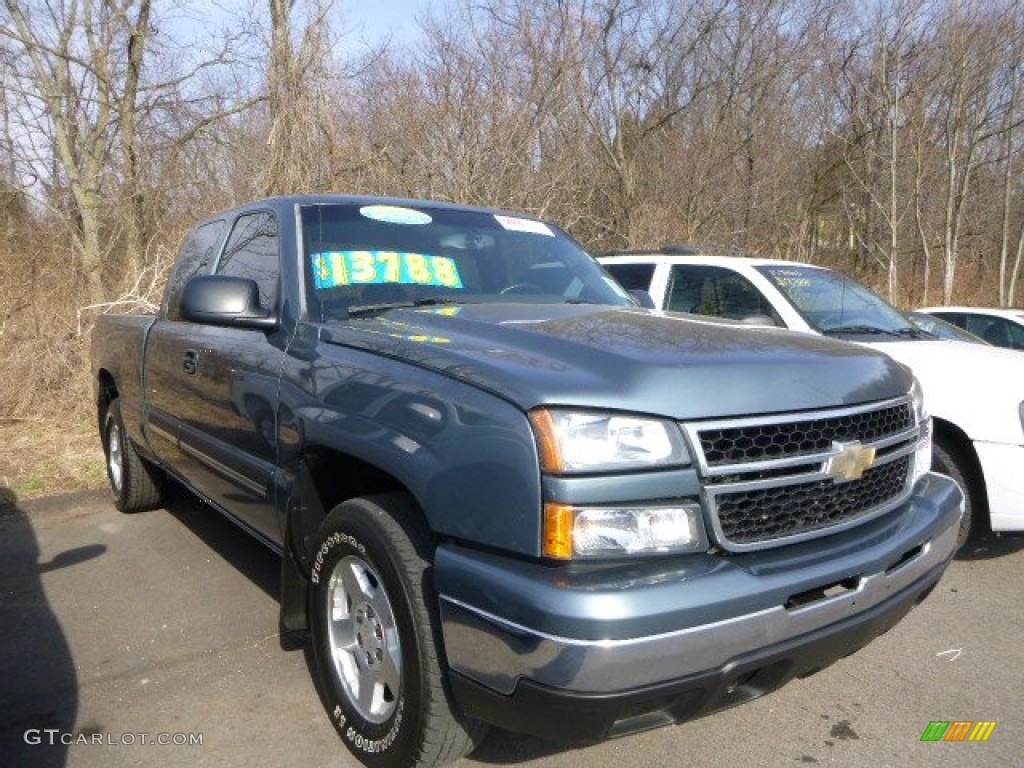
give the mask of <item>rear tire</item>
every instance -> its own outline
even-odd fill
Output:
[[[139,456],[126,432],[121,412],[119,399],[115,398],[109,403],[104,417],[102,434],[108,480],[114,503],[120,512],[131,513],[160,507],[162,495],[159,471]]]
[[[960,456],[954,449],[936,441],[933,445],[933,459],[932,466],[935,471],[950,477],[960,486],[964,496],[964,512],[960,524],[957,540],[957,550],[961,549],[975,535],[977,522],[974,518],[977,507],[977,495],[974,486],[960,460]]]
[[[310,578],[309,611],[313,656],[325,708],[347,747],[363,763],[374,768],[441,765],[467,754],[482,740],[487,727],[455,713],[445,683],[446,670],[437,605],[429,571],[433,548],[429,533],[421,523],[420,512],[408,496],[396,493],[353,499],[336,506],[321,524]]]

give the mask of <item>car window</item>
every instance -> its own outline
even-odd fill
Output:
[[[215,220],[197,227],[188,234],[182,244],[174,270],[168,281],[164,302],[164,314],[169,319],[176,320],[180,319],[178,301],[185,282],[190,278],[205,271],[216,256],[216,246],[220,244],[227,224],[224,220]]]
[[[649,291],[655,269],[655,264],[643,264],[631,263],[629,264],[604,264],[605,268],[626,290],[638,290]]]
[[[667,310],[734,319],[742,319],[760,315],[771,317],[777,324],[781,324],[773,308],[748,279],[731,270],[719,267],[699,265],[675,265],[671,274]]]
[[[966,321],[966,329],[982,338],[990,343],[996,344],[1002,346],[1003,342],[1001,340],[1004,335],[996,318],[985,315],[971,314],[965,315]]]
[[[1020,349],[1024,350],[1024,325],[1010,321],[1008,321],[1008,334],[1011,348]]]
[[[968,328],[978,328],[972,331],[991,344],[998,346],[1010,348],[1017,348],[1015,331],[1019,327],[1010,321],[1003,318],[983,315],[968,315]]]
[[[272,309],[276,306],[278,292],[279,274],[278,235],[275,216],[268,211],[241,215],[236,221],[216,269],[217,274],[242,277],[254,280],[259,288],[260,303],[263,308]]]
[[[963,313],[932,311],[928,313],[947,322],[957,326],[963,329],[968,329],[967,320],[966,316]]]

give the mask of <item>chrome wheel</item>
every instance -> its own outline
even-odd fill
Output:
[[[123,456],[121,447],[120,430],[118,424],[112,423],[108,429],[107,440],[107,461],[110,480],[114,494],[121,494],[123,480]]]
[[[401,686],[401,646],[391,605],[379,575],[361,558],[349,555],[339,560],[332,571],[326,592],[329,648],[334,671],[348,699],[359,714],[369,722],[382,724],[395,711]]]

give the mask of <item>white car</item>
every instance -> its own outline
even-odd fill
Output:
[[[1024,309],[1009,309],[950,306],[948,307],[931,307],[919,309],[918,312],[933,316],[973,333],[992,345],[1024,351]]]
[[[912,369],[921,383],[934,426],[933,468],[954,478],[962,486],[967,500],[961,531],[961,544],[988,519],[993,531],[1024,531],[1024,355],[999,347],[938,339],[916,327],[907,317],[862,284],[835,271],[796,262],[705,254],[698,248],[674,248],[666,251],[636,252],[600,257],[599,261],[626,289],[647,291],[658,309],[726,318],[754,326],[767,325],[826,335],[876,347]]]

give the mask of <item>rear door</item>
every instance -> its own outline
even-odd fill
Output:
[[[181,426],[181,448],[198,463],[192,477],[195,487],[267,540],[280,545],[283,537],[272,500],[277,454],[277,420],[279,379],[288,334],[282,329],[269,333],[257,330],[197,325],[194,338],[196,355],[193,404]],[[268,310],[277,310],[280,293],[280,241],[274,212],[268,211],[245,212],[234,221],[214,273],[254,279],[259,287],[261,305]]]

